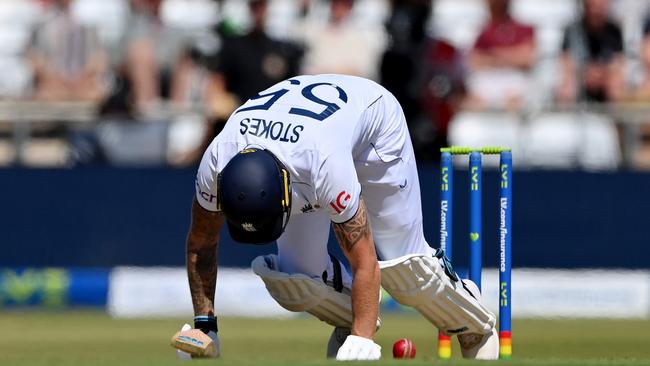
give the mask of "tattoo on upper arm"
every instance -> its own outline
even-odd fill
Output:
[[[361,198],[357,212],[353,218],[343,223],[334,223],[333,228],[340,245],[348,252],[364,237],[370,234],[370,227],[368,222],[366,209],[364,201]]]
[[[191,239],[196,239],[202,242],[210,242],[214,243],[218,240],[219,232],[224,220],[223,214],[220,212],[215,212],[204,210],[195,199],[192,206],[192,218],[190,235],[196,237]]]

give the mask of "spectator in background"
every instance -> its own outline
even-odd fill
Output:
[[[490,19],[479,35],[469,55],[469,65],[471,73],[468,83],[468,94],[467,105],[472,108],[492,107],[514,109],[521,107],[531,83],[530,70],[534,64],[536,57],[536,47],[534,30],[531,26],[517,22],[510,14],[510,0],[486,0],[490,14]]]
[[[170,95],[172,71],[177,60],[183,51],[183,38],[162,23],[159,15],[161,0],[131,0],[131,13],[125,38],[125,53],[124,67],[122,74],[128,89],[127,94],[136,112],[142,115],[148,115],[155,114],[155,110],[161,99],[168,99]]]
[[[462,54],[446,41],[426,35],[426,26],[431,10],[431,0],[390,0],[391,9],[390,16],[386,23],[387,32],[389,36],[389,45],[381,58],[380,75],[380,83],[394,94],[402,106],[408,123],[416,155],[420,159],[439,159],[439,148],[447,145],[447,129],[449,122],[456,112],[465,94],[464,72]]]
[[[31,56],[36,79],[35,96],[38,99],[53,101],[69,100],[98,102],[104,98],[106,91],[102,78],[107,70],[107,59],[105,51],[99,39],[95,29],[81,24],[71,16],[70,7],[71,0],[60,0],[52,2],[49,6],[43,23],[36,30],[34,35]]]
[[[204,15],[202,19],[196,20],[197,12],[215,11],[216,7],[206,7],[201,0],[128,0],[129,6],[128,18],[125,22],[127,30],[122,33],[118,45],[112,55],[117,61],[115,66],[112,93],[102,108],[102,115],[126,119],[158,119],[161,103],[169,101],[176,105],[186,105],[186,103],[178,103],[178,91],[183,89],[184,85],[174,85],[178,82],[184,83],[187,79],[175,76],[180,73],[185,75],[185,71],[192,70],[193,62],[188,62],[190,53],[198,50],[194,46],[200,43],[214,52],[219,46],[218,34],[210,35],[208,30],[213,23],[207,23],[205,19],[211,19],[215,23],[217,15]]]
[[[252,19],[252,28],[246,35],[224,37],[222,47],[216,59],[211,66],[214,70],[217,78],[221,80],[221,85],[236,97],[238,101],[233,108],[257,94],[261,90],[265,89],[285,79],[298,74],[303,51],[296,45],[271,38],[265,31],[268,4],[266,0],[249,0],[249,7]],[[228,116],[231,111],[223,115]]]
[[[561,68],[561,78],[559,87],[557,91],[557,98],[560,103],[571,103],[577,101],[599,102],[616,101],[622,97],[625,91],[623,45],[622,33],[620,27],[609,18],[609,0],[582,0],[582,17],[575,23],[569,26],[565,31],[562,45]]]
[[[632,99],[648,101],[650,100],[650,16],[648,16],[643,25],[643,36],[640,48],[640,57],[644,72],[642,80],[636,89]]]
[[[298,74],[303,54],[303,50],[295,44],[274,39],[265,32],[268,4],[267,0],[247,0],[252,22],[251,29],[244,35],[233,34],[234,31],[226,19],[215,28],[215,33],[221,40],[221,47],[217,54],[209,56],[205,61],[207,68],[210,72],[208,83],[204,90],[210,122],[201,147],[193,151],[184,158],[185,163],[194,158],[200,158],[200,154],[220,132],[228,117],[240,104],[254,96],[259,92],[285,79]],[[185,65],[190,60],[185,58]]]
[[[190,46],[181,55],[177,61],[172,76],[172,87],[170,91],[170,101],[176,106],[184,108],[202,108],[210,93],[211,83],[211,78],[209,72],[205,66],[205,57],[201,50],[196,46]]]
[[[30,45],[30,37],[32,36],[40,14],[38,5],[32,2],[0,1],[0,39],[2,39],[2,47],[0,47],[0,99],[9,98],[23,98],[31,95],[33,86],[33,71],[31,62],[25,57]]]
[[[193,164],[199,159],[208,142],[206,136],[211,139],[217,133],[213,130],[216,126],[215,121],[224,118],[225,114],[235,109],[236,105],[231,96],[224,92],[222,83],[208,70],[208,61],[212,51],[201,47],[199,40],[195,45],[189,47],[179,58],[173,71],[170,95],[170,103],[175,107],[186,110],[201,111],[203,115],[191,113],[184,113],[176,117],[171,125],[168,144],[168,160],[170,164],[180,166]]]
[[[624,94],[623,63],[623,44],[620,28],[609,19],[609,0],[581,0],[582,11],[579,19],[565,30],[562,45],[562,53],[560,59],[560,82],[556,91],[557,102],[569,106],[576,102],[606,102],[619,100]],[[617,131],[611,116],[594,108],[580,108],[576,110],[545,112],[529,120],[522,142],[522,148],[527,164],[534,167],[571,168],[578,166],[590,170],[612,170],[617,168],[621,161],[621,151]]]
[[[643,71],[640,82],[634,89],[628,99],[637,102],[648,103],[650,100],[650,16],[648,14],[643,25],[643,36],[640,47],[640,59]],[[635,158],[635,167],[650,171],[650,124],[645,123],[638,126],[627,126],[624,128],[638,128],[639,139],[639,143]]]
[[[330,0],[330,10],[328,22],[324,24],[314,21],[305,25],[302,31],[304,41],[307,46],[307,52],[302,71],[307,74],[337,73],[364,77],[377,80],[377,66],[380,54],[384,47],[384,39],[382,29],[374,29],[370,26],[360,25],[352,16],[355,0]]]

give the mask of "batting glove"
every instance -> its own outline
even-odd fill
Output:
[[[349,335],[339,349],[335,360],[341,361],[364,360],[378,360],[381,356],[381,347],[372,340],[367,338],[351,335]]]

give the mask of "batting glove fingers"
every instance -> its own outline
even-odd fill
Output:
[[[381,347],[371,339],[352,335],[349,335],[339,349],[335,360],[341,361],[362,360],[378,360],[381,356]]]

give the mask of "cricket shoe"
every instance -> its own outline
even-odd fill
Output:
[[[464,358],[484,360],[494,360],[498,359],[499,353],[499,341],[497,332],[495,327],[493,327],[490,333],[484,334],[474,333],[458,334],[458,340],[461,348],[461,352]],[[465,289],[469,292],[480,302],[482,302],[480,291],[475,283],[470,280],[462,280]]]
[[[347,338],[351,334],[351,330],[349,328],[339,327],[335,327],[329,339],[327,347],[327,355],[326,353],[327,358],[335,358],[337,355],[339,349],[343,344]]]

